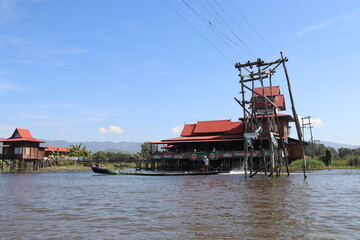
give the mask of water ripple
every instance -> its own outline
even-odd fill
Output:
[[[1,239],[138,239],[142,238],[147,239],[360,239],[360,208],[358,187],[360,182],[360,170],[332,170],[309,173],[306,180],[299,174],[293,174],[289,177],[271,178],[261,175],[245,179],[243,174],[225,174],[216,176],[149,177],[133,176],[100,176],[89,172],[65,173],[0,174],[0,200],[2,204],[0,219]]]

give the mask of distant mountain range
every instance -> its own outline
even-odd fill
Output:
[[[140,152],[141,150],[141,146],[142,142],[117,142],[119,143],[107,141],[108,142],[99,142],[95,141],[91,142],[70,142],[62,140],[44,140],[46,143],[41,144],[41,146],[51,146],[64,147],[68,147],[71,145],[78,145],[81,143],[82,146],[86,146],[86,149],[91,151],[93,153],[100,151],[107,152],[114,152],[133,153]]]
[[[347,144],[335,143],[331,142],[321,141],[320,144],[324,144],[326,146],[332,147],[336,149],[336,150],[340,148],[346,148],[355,149],[360,147],[360,145],[351,145]]]
[[[99,151],[108,152],[116,152],[133,153],[140,152],[141,150],[141,146],[142,142],[117,142],[119,143],[107,141],[108,142],[98,142],[94,141],[92,142],[81,142],[82,146],[86,146],[86,149],[90,150],[94,153]],[[47,142],[42,146],[51,146],[68,147],[69,145],[73,145],[80,144],[80,142],[71,142],[60,140],[50,141],[52,140],[43,140]],[[360,145],[353,145],[330,142],[322,141],[319,143],[324,145],[327,146],[337,149],[336,150],[340,148],[346,148],[355,149],[360,147]]]

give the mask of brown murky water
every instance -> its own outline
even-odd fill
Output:
[[[242,174],[229,174],[214,176],[173,176],[167,177],[157,176],[100,176],[91,172],[59,173],[0,174],[0,239],[360,239],[360,170],[331,170],[311,173],[305,181],[301,174],[293,174],[289,177],[271,178],[260,175],[246,180]]]

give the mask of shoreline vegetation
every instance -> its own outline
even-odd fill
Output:
[[[44,172],[79,171],[90,170],[90,165],[93,164],[97,166],[109,169],[120,169],[141,167],[141,169],[145,169],[146,163],[149,163],[151,147],[146,143],[141,144],[141,152],[133,154],[117,152],[104,152],[100,151],[93,154],[80,144],[81,145],[70,146],[70,156],[74,156],[78,158],[78,160],[67,160],[63,154],[58,152],[53,152],[51,158],[46,161],[46,166],[34,171],[24,171],[27,172]],[[319,170],[340,169],[360,169],[360,148],[354,149],[342,148],[336,149],[320,144],[313,144],[311,143],[305,147],[305,155],[314,157],[307,157],[305,171]],[[289,163],[289,171],[296,171],[303,170],[303,160],[299,159]],[[9,166],[3,163],[3,172],[9,172]],[[285,166],[283,166],[281,171],[285,171]]]
[[[306,171],[330,170],[341,169],[351,169],[356,170],[356,169],[360,170],[360,166],[355,166],[347,165],[347,160],[337,160],[333,161],[331,165],[327,166],[321,161],[317,159],[306,159],[307,164]],[[30,173],[63,172],[74,172],[91,170],[90,168],[90,164],[84,164],[80,162],[73,162],[69,163],[66,163],[56,166],[55,165],[42,168],[36,171],[28,171],[23,173]],[[136,162],[132,162],[108,163],[104,162],[100,163],[100,167],[108,169],[117,169],[121,168],[134,169],[136,168]],[[290,172],[303,170],[303,159],[298,160],[294,161],[289,165],[289,170]],[[4,167],[4,173],[9,173],[8,169]],[[285,169],[283,166],[283,172]]]
[[[75,172],[82,171],[91,170],[90,164],[86,163],[72,161],[70,162],[64,162],[58,165],[47,166],[37,170],[17,172],[10,172],[8,166],[4,166],[4,170],[3,173],[36,173],[57,172]],[[120,163],[101,163],[100,166],[101,167],[109,169],[126,168],[135,168],[136,164],[134,163],[122,162]]]

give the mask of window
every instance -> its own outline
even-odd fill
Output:
[[[25,154],[28,155],[29,155],[31,151],[30,152],[30,147],[25,147],[24,150]]]
[[[15,147],[14,152],[14,154],[22,154],[23,152],[23,148],[21,147]]]

